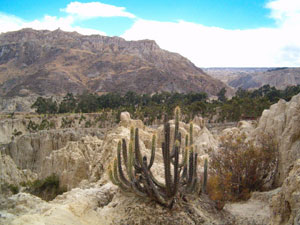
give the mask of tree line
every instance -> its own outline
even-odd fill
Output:
[[[68,92],[59,103],[53,97],[47,98],[39,97],[31,107],[35,109],[37,113],[42,114],[73,113],[87,113],[109,111],[117,112],[116,115],[123,111],[128,111],[135,118],[143,120],[147,124],[152,124],[153,121],[162,119],[163,114],[168,114],[171,119],[175,107],[178,106],[182,109],[183,121],[190,121],[194,116],[199,115],[206,118],[211,121],[217,122],[230,121],[238,121],[242,119],[255,119],[259,117],[264,109],[268,108],[280,99],[284,99],[288,101],[295,95],[300,92],[300,85],[294,86],[290,86],[283,90],[279,90],[269,85],[264,85],[263,87],[253,90],[248,90],[238,89],[234,96],[230,99],[226,99],[226,91],[223,87],[217,95],[217,100],[210,100],[205,92],[193,93],[156,93],[152,95],[146,94],[140,94],[130,91],[123,95],[116,93],[108,93],[100,96],[96,94],[87,92],[77,95]]]

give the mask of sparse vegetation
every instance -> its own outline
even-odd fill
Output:
[[[61,128],[71,128],[73,123],[74,123],[74,120],[72,118],[64,117],[63,116],[61,124]]]
[[[13,133],[11,134],[15,137],[22,135],[22,132],[17,130],[18,129],[14,129]]]
[[[19,187],[17,185],[6,183],[5,183],[1,185],[0,189],[2,192],[3,193],[8,193],[10,192],[11,194],[15,194],[19,193]]]
[[[85,123],[85,128],[89,128],[93,125],[92,124],[91,120],[87,120]]]
[[[34,121],[30,120],[27,126],[27,130],[29,130],[31,132],[36,132],[37,131],[39,126],[38,127],[38,123],[37,125]]]
[[[49,201],[55,198],[56,196],[61,194],[67,191],[66,188],[61,188],[58,176],[54,174],[53,174],[42,180],[37,180],[32,183],[26,184],[29,186],[28,190],[30,193],[42,198],[43,199],[47,201]]]
[[[48,119],[44,119],[39,123],[37,123],[31,120],[29,122],[27,126],[27,130],[30,132],[36,132],[40,130],[45,130],[54,129],[55,127],[55,123],[52,121],[46,120]]]

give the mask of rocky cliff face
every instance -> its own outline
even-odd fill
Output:
[[[271,207],[272,211],[271,216],[271,224],[277,225],[281,225],[285,224],[292,225],[300,224],[300,158],[296,161],[295,161],[290,172],[288,176],[284,181],[282,186],[277,194],[272,198]]]
[[[262,115],[259,121],[258,126],[254,132],[254,135],[259,135],[261,132],[272,135],[278,143],[279,153],[279,165],[277,177],[277,184],[281,185],[285,178],[287,177],[292,166],[295,161],[300,158],[300,94],[295,96],[288,102],[281,100],[277,103],[271,106],[269,110],[265,110]]]
[[[85,36],[76,33],[64,32],[60,30],[52,31],[38,31],[30,29],[24,29],[16,32],[5,33],[0,35],[0,96],[12,97],[17,96],[27,96],[31,94],[48,95],[63,94],[67,92],[79,93],[86,90],[94,92],[121,92],[134,91],[140,93],[149,93],[166,91],[171,92],[179,92],[204,91],[214,96],[225,84],[209,76],[186,59],[178,54],[163,50],[153,41],[148,40],[136,41],[126,41],[122,38],[101,36],[97,35]]]

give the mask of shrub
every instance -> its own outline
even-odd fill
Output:
[[[34,122],[35,121],[30,120],[27,126],[27,129],[31,132],[36,132],[38,130],[39,126],[39,125]]]
[[[17,185],[6,183],[4,183],[0,185],[0,190],[1,190],[3,194],[7,194],[10,193],[15,194],[19,193],[19,187]]]
[[[13,136],[18,136],[22,135],[22,132],[17,130],[18,129],[14,129],[13,134],[12,132]]]
[[[30,184],[29,191],[30,193],[42,198],[43,199],[47,201],[54,199],[56,196],[61,194],[65,192],[66,190],[65,188],[61,188],[58,176],[54,174],[53,174],[42,180],[36,180],[32,183]]]
[[[247,141],[246,136],[243,134],[236,137],[232,135],[221,138],[221,143],[220,150],[217,152],[212,154],[211,159],[210,178],[208,184],[208,190],[209,196],[214,200],[223,201],[247,200],[250,196],[250,192],[264,189],[267,183],[271,187],[273,187],[274,179],[277,170],[278,162],[278,147],[271,135],[261,135],[255,144],[254,141]]]
[[[89,128],[93,125],[92,124],[91,120],[87,120],[85,123],[85,128]]]
[[[68,119],[67,117],[63,117],[62,119],[61,128],[71,128],[73,123],[74,123],[74,120],[72,119]]]

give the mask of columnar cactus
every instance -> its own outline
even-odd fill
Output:
[[[206,190],[207,182],[208,172],[207,168],[208,166],[208,162],[207,158],[205,158],[204,165],[204,171],[203,178],[202,191],[205,195],[206,194]]]
[[[129,145],[128,149],[124,139],[118,143],[117,156],[109,170],[109,176],[113,184],[118,185],[122,191],[135,193],[137,195],[143,197],[148,197],[154,200],[160,204],[167,207],[172,208],[175,199],[181,196],[188,194],[198,193],[200,185],[199,179],[197,173],[197,154],[194,149],[193,145],[193,124],[190,125],[190,137],[186,137],[185,147],[182,152],[181,163],[179,157],[181,145],[181,135],[179,131],[179,108],[176,108],[175,113],[175,129],[173,146],[171,151],[170,129],[170,125],[167,121],[164,125],[164,141],[162,144],[161,142],[164,167],[164,183],[159,182],[153,175],[151,171],[155,158],[156,144],[156,138],[153,134],[152,143],[151,156],[149,162],[147,156],[143,156],[140,150],[139,141],[139,129],[131,130]],[[123,168],[123,166],[126,170],[126,174]],[[188,139],[190,139],[190,143],[188,143]]]

